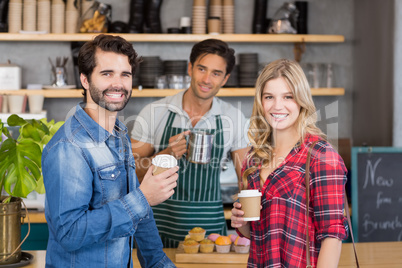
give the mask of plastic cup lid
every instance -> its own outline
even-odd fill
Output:
[[[155,156],[156,157],[152,159],[152,164],[159,167],[166,168],[171,168],[175,166],[177,166],[177,159],[174,157],[170,155],[164,154],[163,154]]]
[[[261,192],[258,191],[260,190],[242,190],[238,195],[238,197],[247,197],[262,196]]]

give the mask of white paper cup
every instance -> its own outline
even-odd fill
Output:
[[[173,167],[177,166],[177,159],[174,157],[170,155],[165,154],[161,154],[156,156],[152,159],[152,163],[154,166],[153,175],[157,175]]]
[[[238,195],[239,200],[242,206],[242,211],[244,211],[244,215],[243,217],[244,221],[255,221],[260,219],[260,211],[261,199],[262,193],[257,190],[242,190]]]

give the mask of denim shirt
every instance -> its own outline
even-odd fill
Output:
[[[94,121],[82,108],[83,104],[78,104],[73,116],[67,119],[65,123],[58,131],[44,149],[42,157],[42,166],[44,182],[46,190],[46,207],[45,214],[49,229],[49,238],[46,257],[46,267],[132,267],[131,252],[134,237],[136,244],[138,256],[142,267],[175,267],[162,250],[162,245],[155,222],[152,210],[143,194],[139,188],[139,183],[136,175],[130,140],[127,134],[127,128],[117,119],[115,129],[111,134]]]

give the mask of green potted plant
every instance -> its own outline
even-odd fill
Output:
[[[34,191],[41,193],[45,193],[41,167],[41,161],[42,151],[44,147],[64,122],[59,122],[55,123],[53,120],[49,122],[45,119],[37,120],[25,120],[17,115],[13,114],[7,120],[8,128],[0,119],[0,219],[4,225],[0,232],[0,265],[20,262],[22,256],[20,247],[21,233],[21,206],[22,198],[26,198],[28,194]],[[19,127],[19,135],[15,139],[8,127]]]

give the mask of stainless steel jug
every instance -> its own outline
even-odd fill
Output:
[[[190,133],[187,158],[189,162],[200,164],[206,164],[210,162],[211,158],[211,150],[212,150],[214,134],[210,132],[206,131],[194,131]]]

